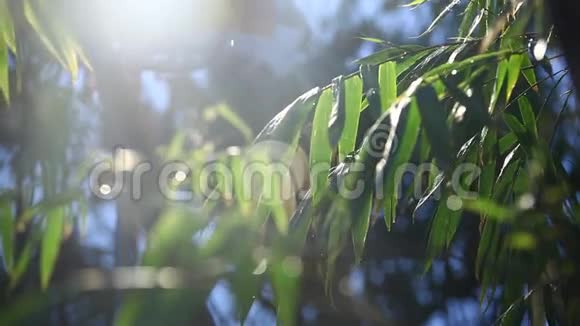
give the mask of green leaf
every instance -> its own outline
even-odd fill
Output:
[[[211,121],[215,120],[217,116],[221,117],[237,129],[240,133],[245,139],[247,143],[251,143],[253,139],[253,134],[252,130],[244,121],[239,115],[229,108],[228,104],[222,103],[215,106],[208,108],[204,111],[204,117],[206,121]]]
[[[28,240],[25,246],[22,250],[15,264],[12,272],[10,276],[10,283],[9,288],[13,289],[17,286],[24,275],[28,269],[32,256],[34,247],[36,243],[35,239],[28,239]]]
[[[439,14],[433,21],[425,31],[416,38],[418,38],[423,36],[431,32],[444,17],[453,10],[454,7],[461,3],[461,0],[452,0]]]
[[[0,235],[2,242],[2,255],[4,259],[4,263],[9,274],[12,272],[13,265],[14,261],[14,233],[15,229],[14,224],[14,218],[12,210],[12,205],[10,200],[3,197],[0,203]]]
[[[12,16],[8,6],[6,0],[0,0],[0,39],[3,39],[9,50],[16,54],[17,51],[14,26]]]
[[[518,102],[520,110],[524,125],[530,134],[536,139],[538,139],[538,129],[536,123],[536,116],[529,101],[526,96],[522,96],[518,98]]]
[[[203,219],[201,214],[195,214],[189,213],[183,209],[171,208],[163,212],[149,234],[148,241],[148,246],[143,258],[143,263],[146,265],[164,267],[172,257],[174,252],[184,244],[190,242],[195,232],[199,230],[204,226],[205,219]]]
[[[387,43],[383,40],[378,38],[370,37],[366,37],[362,36],[364,37],[358,37],[362,40],[370,42],[380,44],[382,44]]]
[[[427,271],[431,266],[433,259],[440,255],[442,251],[446,249],[450,243],[457,229],[462,212],[461,205],[455,206],[449,205],[449,201],[461,200],[460,198],[454,195],[450,195],[447,190],[444,195],[438,203],[436,213],[432,219],[427,242],[427,258],[425,266],[425,271]],[[450,210],[450,206],[455,208]],[[458,207],[461,209],[456,209]]]
[[[355,255],[355,262],[357,265],[361,261],[363,254],[370,224],[370,220],[372,211],[373,197],[373,192],[369,189],[365,189],[363,193],[357,198],[351,201],[350,208],[351,208],[350,212],[354,219],[352,230],[353,248]]]
[[[301,131],[309,115],[316,105],[320,94],[320,88],[316,87],[301,96],[279,113],[263,128],[254,141],[255,144],[264,141],[277,141],[286,144],[291,145],[296,143],[299,137]]]
[[[436,160],[442,167],[445,170],[450,167],[452,158],[451,141],[451,134],[447,125],[447,116],[437,98],[437,95],[432,87],[425,87],[419,91],[417,96],[419,103],[419,110],[423,127],[430,142],[431,150]]]
[[[297,317],[299,316],[298,308],[299,308],[298,302],[300,290],[300,286],[301,262],[299,257],[295,256],[289,256],[277,255],[272,261],[270,271],[270,275],[275,296],[277,315],[277,324],[288,326],[298,325]]]
[[[402,57],[402,60],[398,61],[397,64],[397,77],[401,76],[404,73],[417,63],[420,60],[435,52],[435,50],[423,50],[410,55],[411,56],[406,55]]]
[[[410,105],[406,111],[406,115],[402,118],[397,119],[396,124],[391,126],[392,131],[397,130],[398,137],[399,141],[396,148],[393,150],[393,143],[387,141],[386,150],[386,168],[382,170],[387,172],[383,176],[383,182],[384,210],[385,222],[389,231],[396,218],[396,209],[399,198],[399,188],[402,182],[402,170],[409,161],[412,155],[419,136],[421,121],[417,100],[413,99]],[[391,119],[392,124],[395,119]],[[401,114],[400,112],[395,114]]]
[[[485,199],[476,199],[472,200],[464,201],[464,205],[466,210],[483,215],[487,217],[495,219],[499,221],[504,222],[511,221],[516,215],[517,211],[511,208],[502,206],[495,202],[491,200]]]
[[[509,132],[509,133],[502,137],[499,141],[499,154],[503,155],[508,151],[513,148],[517,141],[517,137],[513,132]]]
[[[64,209],[63,205],[52,209],[48,213],[45,220],[46,226],[42,238],[41,247],[42,245],[41,256],[40,271],[42,288],[47,289],[51,277],[60,251],[61,243],[63,236],[64,220],[65,222]]]
[[[381,108],[383,112],[389,109],[392,103],[396,100],[397,96],[397,76],[396,63],[392,61],[379,65],[379,84],[380,88]]]
[[[405,7],[416,7],[420,5],[425,3],[426,2],[430,0],[415,0],[405,5],[402,6]]]
[[[41,22],[37,14],[37,10],[34,7],[31,0],[24,0],[23,4],[24,8],[24,15],[28,22],[32,27],[39,37],[44,45],[51,54],[65,67],[67,67],[67,62],[63,59],[52,40],[48,37],[45,26],[42,26]]]
[[[478,8],[478,1],[469,1],[465,10],[463,14],[463,18],[459,28],[459,37],[463,38],[471,36],[471,35],[481,20],[485,11],[483,8],[478,16],[477,12]]]
[[[467,58],[461,61],[450,63],[443,64],[426,72],[423,76],[425,82],[430,83],[435,81],[440,78],[441,75],[449,74],[454,72],[457,73],[464,69],[471,67],[481,62],[493,59],[501,59],[515,52],[511,50],[499,50],[501,51],[491,52],[485,53]]]
[[[333,79],[331,85],[333,96],[333,103],[332,110],[330,115],[328,129],[329,127],[329,141],[332,149],[334,150],[337,146],[342,135],[344,129],[346,116],[346,100],[345,96],[344,83],[344,79],[342,75]]]
[[[529,155],[532,151],[533,140],[530,135],[528,135],[527,131],[523,124],[514,116],[507,113],[503,113],[504,120],[507,125],[510,129],[516,136],[518,140]]]
[[[0,91],[7,103],[10,103],[10,89],[9,74],[9,70],[8,49],[4,45],[0,37]]]
[[[425,48],[421,46],[415,45],[404,45],[400,46],[392,47],[376,52],[366,57],[354,61],[354,64],[361,65],[378,65],[382,63],[390,61],[399,60],[403,57],[410,55],[412,56],[421,52],[424,52]]]
[[[342,162],[346,156],[355,150],[361,107],[361,101],[363,86],[362,79],[357,75],[344,81],[345,99],[345,120],[343,132],[339,142],[339,158]]]
[[[321,195],[326,188],[328,172],[331,166],[332,147],[329,141],[328,128],[330,116],[332,109],[332,91],[327,88],[320,96],[315,112],[312,129],[310,151],[310,161],[311,183],[313,191],[313,201],[315,207],[321,199]]]
[[[536,74],[531,61],[529,55],[524,55],[523,57],[522,64],[522,73],[524,76],[529,85],[533,90],[537,92],[539,88],[537,85],[537,79]]]
[[[524,55],[522,54],[515,54],[510,57],[508,61],[507,68],[506,96],[506,102],[509,100],[519,78],[521,65],[523,61]]]

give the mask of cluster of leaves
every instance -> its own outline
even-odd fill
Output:
[[[73,33],[62,24],[62,17],[63,13],[58,6],[51,2],[40,0],[30,0],[15,2],[7,0],[1,0],[0,5],[0,91],[6,101],[10,102],[10,69],[15,66],[11,62],[11,57],[18,61],[19,52],[27,49],[19,49],[16,39],[21,37],[28,30],[33,30],[47,51],[64,67],[68,69],[73,79],[76,79],[79,69],[79,61],[89,68],[90,66],[84,52]],[[26,22],[24,26],[16,24],[18,22]]]
[[[578,321],[575,294],[565,291],[565,286],[578,281],[578,203],[560,162],[555,160],[540,124],[548,100],[542,101],[543,85],[561,71],[539,80],[536,75],[537,66],[550,66],[549,58],[530,56],[529,43],[548,42],[543,28],[529,34],[531,21],[541,21],[542,2],[472,0],[465,7],[457,41],[433,47],[392,45],[358,62],[360,70],[352,75],[336,77],[330,85],[307,92],[277,115],[256,138],[250,150],[230,150],[213,155],[213,161],[233,171],[231,180],[215,177],[211,185],[222,200],[210,200],[200,210],[170,202],[150,234],[142,262],[144,273],[134,274],[134,287],[178,288],[179,292],[166,292],[155,298],[129,294],[117,317],[121,325],[154,319],[153,314],[181,321],[191,316],[191,306],[202,307],[215,283],[227,279],[235,296],[239,319],[243,320],[255,300],[261,300],[265,280],[272,286],[279,321],[286,325],[298,324],[301,281],[307,277],[320,278],[331,298],[336,260],[346,251],[352,251],[355,264],[363,259],[367,233],[376,217],[383,216],[387,228],[412,210],[414,214],[432,214],[427,244],[427,267],[450,247],[463,218],[480,218],[476,271],[481,284],[481,299],[496,298],[495,291],[501,292],[504,313],[500,317],[505,324],[519,324],[527,308],[534,320]],[[249,163],[262,162],[260,175],[274,175],[270,164],[276,159],[290,167],[302,143],[308,143],[309,190],[299,201],[279,199],[280,179],[257,181],[248,197],[243,173]],[[42,284],[47,285],[64,227],[64,205],[52,205],[43,231]],[[205,164],[209,149],[186,150],[183,134],[178,136],[165,150],[164,159],[186,161],[193,167]],[[10,251],[14,224],[9,201],[5,201],[2,222],[4,252]],[[239,118],[223,105],[211,109],[207,116],[221,115],[238,127],[245,138],[251,133]],[[414,174],[414,181],[400,177],[401,166],[430,166],[429,175]],[[443,18],[461,4],[453,0],[424,32],[429,34]],[[56,50],[54,54],[75,71],[70,61],[80,53]],[[190,177],[193,190],[201,196],[200,177],[193,170]],[[365,186],[354,198],[342,196],[341,189],[355,189],[359,183]],[[466,164],[477,167],[480,173],[455,175]],[[284,153],[277,152],[267,143],[284,144]],[[194,286],[196,302],[184,300]],[[456,184],[469,191],[469,196],[457,192]],[[13,266],[12,259],[5,255],[7,266]],[[419,0],[413,6],[427,2]],[[313,261],[314,269],[306,265]]]

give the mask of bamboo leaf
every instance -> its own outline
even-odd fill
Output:
[[[430,0],[415,0],[405,5],[402,6],[405,7],[416,7],[420,5],[425,3],[426,2]]]
[[[539,88],[537,85],[537,79],[536,74],[531,61],[529,55],[524,55],[523,57],[522,64],[522,73],[524,76],[529,85],[533,90],[537,92]],[[527,69],[523,69],[524,67]]]
[[[14,26],[12,16],[8,6],[6,0],[0,0],[0,39],[3,39],[9,50],[16,54],[17,51]]]
[[[439,14],[433,21],[425,31],[416,38],[418,38],[423,36],[431,32],[444,17],[452,11],[454,7],[461,3],[461,0],[452,0]]]
[[[24,0],[23,5],[24,11],[24,15],[28,22],[32,27],[39,37],[44,45],[51,54],[65,67],[67,67],[67,62],[63,59],[52,40],[50,39],[45,31],[45,27],[41,25],[40,19],[37,14],[37,10],[34,7],[31,0]]]
[[[460,200],[458,196],[450,195],[447,190],[445,194],[438,203],[436,212],[432,220],[429,230],[429,234],[427,242],[427,258],[425,266],[425,271],[430,269],[433,259],[440,255],[443,250],[447,248],[457,229],[462,210],[460,209],[450,209],[450,207],[457,208],[448,204],[451,201]],[[460,204],[458,208],[462,208]]]
[[[10,275],[10,281],[9,288],[13,289],[17,286],[29,267],[33,253],[33,250],[36,245],[38,239],[34,236],[28,239],[24,247],[21,251]]]
[[[290,145],[295,143],[298,139],[301,131],[304,126],[306,120],[311,112],[315,107],[320,95],[320,89],[317,87],[307,92],[301,96],[279,113],[263,128],[254,141],[254,143],[265,141],[278,141],[282,143]]]
[[[204,117],[206,121],[213,121],[216,117],[220,116],[225,120],[231,125],[236,128],[245,139],[247,143],[251,143],[253,139],[253,134],[252,130],[240,116],[235,112],[225,103],[222,103],[215,106],[208,108],[204,111]]]
[[[378,65],[385,62],[397,60],[400,60],[402,56],[404,57],[408,55],[412,56],[416,54],[422,53],[425,48],[421,46],[415,45],[405,45],[401,46],[392,47],[379,51],[368,56],[354,61],[355,64],[362,65]]]
[[[273,259],[270,270],[270,275],[275,296],[277,318],[279,325],[298,325],[297,316],[298,318],[298,298],[300,291],[300,284],[301,262],[299,257],[295,256],[279,256]]]
[[[442,109],[435,92],[432,87],[425,87],[419,91],[417,96],[419,103],[418,105],[423,127],[430,142],[432,152],[438,163],[442,165],[443,169],[445,170],[450,166],[452,157],[451,144],[451,134],[447,125],[447,117],[445,113]]]
[[[13,216],[11,200],[6,198],[2,198],[0,205],[0,235],[2,242],[2,256],[4,260],[5,267],[9,274],[12,272],[14,261],[14,233],[15,229],[14,224],[14,216]]]
[[[329,142],[328,126],[332,109],[332,97],[331,90],[327,89],[321,95],[316,108],[313,123],[310,150],[310,160],[311,182],[313,193],[313,201],[315,207],[321,199],[321,195],[326,188],[328,171],[331,165],[332,148]]]
[[[520,110],[524,125],[530,134],[536,139],[538,139],[538,130],[536,122],[536,116],[528,99],[524,96],[518,98],[518,102]]]
[[[328,126],[329,130],[329,140],[331,147],[333,150],[337,147],[338,143],[342,136],[343,131],[345,126],[346,112],[346,100],[345,95],[344,84],[344,80],[342,76],[340,76],[333,79],[331,85],[333,96],[333,103]]]
[[[392,103],[396,100],[397,96],[397,76],[396,63],[392,61],[383,64],[379,66],[379,81],[381,104],[381,108],[383,112],[389,109]]]
[[[482,199],[469,200],[464,202],[465,209],[478,214],[484,215],[487,217],[495,219],[499,221],[504,222],[510,221],[514,218],[517,213],[517,211],[508,207],[503,206],[496,203],[494,200]]]
[[[413,99],[410,105],[406,111],[406,116],[402,119],[401,128],[394,124],[391,130],[400,129],[402,130],[397,130],[399,142],[396,148],[386,148],[386,160],[387,168],[385,168],[383,188],[385,222],[389,231],[396,218],[397,205],[399,198],[399,188],[402,181],[401,168],[404,168],[405,164],[410,160],[419,136],[421,121],[417,100]],[[397,122],[401,123],[401,119]]]
[[[9,70],[8,49],[4,45],[0,37],[0,91],[7,103],[10,103],[10,91],[9,74]]]
[[[358,264],[362,259],[369,228],[372,209],[373,197],[373,193],[368,186],[362,194],[351,202],[350,207],[351,208],[350,212],[354,219],[352,230],[353,247],[355,255],[355,263]]]
[[[499,149],[498,149],[500,154],[503,155],[508,151],[513,148],[517,141],[517,137],[513,132],[509,132],[509,133],[502,137],[499,141]]]
[[[49,211],[46,217],[46,226],[42,238],[41,262],[40,266],[41,284],[43,289],[47,288],[55,266],[60,250],[61,242],[63,238],[63,231],[65,218],[64,213],[64,207],[60,206],[54,208]]]
[[[431,83],[440,78],[441,75],[449,74],[454,72],[457,73],[464,69],[471,67],[481,62],[493,59],[503,59],[515,52],[511,50],[500,50],[500,51],[485,53],[467,58],[461,61],[450,63],[443,64],[426,72],[423,77],[427,83]]]
[[[469,1],[465,10],[463,14],[463,18],[459,28],[459,37],[470,37],[473,32],[481,20],[485,11],[483,8],[478,16],[477,11],[479,6],[477,1]]]
[[[506,94],[506,102],[509,100],[519,78],[521,65],[523,61],[524,55],[522,54],[515,54],[510,57],[508,61],[507,68]]]
[[[343,132],[339,142],[339,157],[340,161],[343,161],[347,155],[355,150],[361,107],[361,101],[363,86],[362,79],[357,75],[344,81],[345,99],[345,119]]]
[[[504,120],[507,125],[510,129],[516,136],[518,140],[525,150],[530,154],[533,141],[527,131],[523,124],[514,116],[507,113],[503,113]]]

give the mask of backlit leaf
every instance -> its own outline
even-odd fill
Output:
[[[2,242],[2,254],[6,268],[9,273],[12,271],[14,260],[14,234],[15,230],[14,223],[14,217],[12,211],[12,205],[10,200],[6,198],[0,198],[0,235]]]
[[[406,111],[402,119],[398,121],[399,127],[397,125],[391,126],[392,131],[397,130],[399,140],[396,148],[386,148],[386,165],[383,184],[384,208],[384,214],[386,224],[389,230],[396,219],[397,204],[399,199],[399,188],[402,183],[402,174],[405,170],[405,166],[410,160],[419,136],[421,121],[417,101],[415,98]]]
[[[347,155],[355,150],[357,133],[359,124],[359,119],[361,108],[361,101],[363,86],[361,78],[357,75],[344,81],[345,101],[345,119],[343,132],[339,142],[339,158],[342,162]]]
[[[331,165],[332,148],[329,141],[328,126],[332,109],[332,91],[328,88],[320,96],[315,112],[312,130],[310,150],[310,160],[311,182],[313,193],[313,200],[315,207],[321,198],[321,194],[326,188],[328,171]]]
[[[59,252],[60,252],[61,242],[63,238],[63,231],[65,218],[64,213],[64,207],[61,206],[51,209],[48,213],[45,220],[46,226],[42,237],[41,248],[41,261],[40,265],[41,283],[43,289],[47,288],[55,266]]]
[[[379,65],[379,84],[380,88],[381,108],[383,112],[389,109],[390,105],[394,102],[397,97],[397,76],[396,63],[392,61]]]

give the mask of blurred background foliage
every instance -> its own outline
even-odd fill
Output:
[[[2,252],[0,322],[8,324],[280,324],[493,324],[573,325],[579,322],[578,134],[574,81],[579,82],[569,27],[573,19],[562,14],[568,1],[515,0],[427,1],[282,1],[266,0],[176,1],[136,1],[0,0],[0,234]],[[281,162],[292,166],[292,198],[275,199],[286,179],[259,180],[246,189],[242,172],[251,162]],[[166,176],[173,190],[193,190],[194,197],[179,201],[165,199],[156,184],[164,162],[181,161],[191,167]],[[153,171],[143,175],[140,200],[133,200],[134,190],[128,186],[138,162],[152,162]],[[98,180],[96,196],[88,179],[90,169],[102,159],[111,162],[115,170]],[[214,174],[205,185],[199,169],[207,167],[232,171],[232,179]],[[339,187],[351,189],[361,180],[365,186],[357,198],[343,198]],[[467,164],[481,168],[478,175],[452,173]],[[120,174],[125,186],[114,200],[101,198],[114,191]],[[409,163],[418,168],[399,179],[397,168]],[[456,193],[457,182],[476,196]],[[260,164],[258,173],[273,175],[267,164]],[[216,193],[221,200],[205,200]]]

